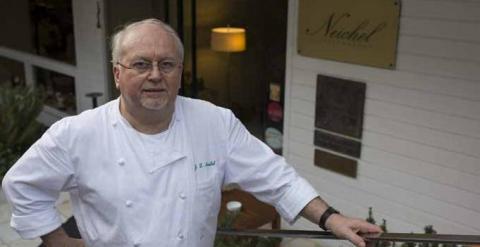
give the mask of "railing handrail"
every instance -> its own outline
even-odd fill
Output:
[[[376,233],[374,234],[363,234],[362,237],[367,241],[382,241],[405,242],[418,242],[441,243],[470,244],[480,244],[480,235],[467,235],[445,234],[429,234],[407,233]],[[220,235],[246,236],[263,237],[286,238],[299,238],[322,239],[342,240],[331,233],[327,231],[316,231],[294,230],[277,230],[255,229],[217,229],[217,234]]]

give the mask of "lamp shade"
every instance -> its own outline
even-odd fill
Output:
[[[213,28],[211,31],[211,49],[215,51],[230,52],[240,52],[246,50],[246,37],[244,28],[224,27],[220,27],[218,28]]]

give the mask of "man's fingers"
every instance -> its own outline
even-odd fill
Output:
[[[366,241],[357,233],[377,233],[382,232],[382,229],[378,226],[369,223],[363,220],[354,218],[350,218],[345,216],[334,214],[328,219],[331,221],[328,221],[330,228],[334,234],[338,236],[348,240],[352,243],[357,247],[366,247]]]
[[[352,219],[351,223],[352,224],[348,227],[350,231],[345,231],[345,238],[352,242],[355,246],[360,247],[366,247],[366,244],[363,238],[358,235],[358,233],[371,233],[382,232],[382,229],[378,226],[374,225],[362,220],[356,219]]]
[[[348,232],[345,237],[356,246],[359,247],[365,247],[366,245],[365,241],[358,235],[352,231]]]
[[[373,233],[382,232],[382,230],[379,226],[375,225],[369,223],[364,221],[361,221],[357,223],[357,226],[360,232],[365,233]]]

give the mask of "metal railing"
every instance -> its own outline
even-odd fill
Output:
[[[363,234],[362,237],[370,244],[381,241],[413,243],[451,244],[458,245],[480,245],[480,235],[465,235],[443,234],[428,234],[406,233],[378,233],[374,234]],[[326,231],[314,231],[292,230],[269,230],[257,229],[253,230],[223,229],[217,229],[217,235],[226,236],[262,237],[271,238],[297,238],[320,239],[343,240],[337,237],[330,232]]]

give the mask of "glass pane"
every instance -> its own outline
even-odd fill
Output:
[[[37,85],[45,90],[46,97],[45,104],[52,107],[69,114],[76,114],[75,82],[73,77],[62,74],[45,69],[37,67],[35,67],[35,74]]]
[[[75,64],[75,50],[73,30],[73,18],[71,1],[59,0],[2,0],[0,3],[0,20],[2,24],[3,32],[9,35],[0,35],[0,45],[26,52],[40,55],[72,64]]]
[[[185,1],[185,41],[186,49],[184,78],[185,84],[185,94],[194,96],[231,109],[235,114],[255,136],[267,142],[277,153],[281,153],[281,137],[283,126],[283,96],[286,46],[287,12],[287,0],[270,0],[258,1],[254,0],[236,1],[212,0],[208,1],[195,1],[196,5],[196,36],[195,40],[191,40],[193,36],[189,17],[190,1]],[[242,51],[229,52],[211,47],[211,33],[213,28],[226,26],[244,28],[246,32],[246,49]],[[188,56],[190,44],[195,48],[194,56]],[[196,63],[196,73],[193,67]],[[271,90],[275,91],[270,97]]]
[[[24,64],[20,62],[3,57],[0,56],[0,84],[23,85],[25,85],[25,79]]]
[[[32,27],[35,53],[51,58],[63,61],[71,64],[75,64],[75,53],[73,29],[73,23],[72,6],[71,1],[59,0],[30,0],[30,12]]]

